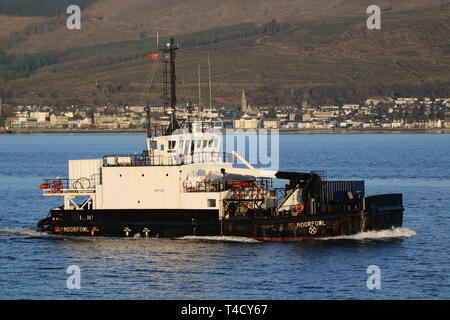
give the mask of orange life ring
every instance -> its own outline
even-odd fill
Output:
[[[41,190],[46,190],[50,188],[50,185],[48,184],[41,184],[40,187]]]
[[[299,203],[295,205],[295,211],[298,213],[302,213],[304,210],[304,205],[301,203]]]

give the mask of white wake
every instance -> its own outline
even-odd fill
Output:
[[[417,234],[415,231],[408,228],[393,228],[393,229],[377,231],[372,231],[364,232],[353,235],[340,236],[332,237],[321,238],[317,238],[317,240],[341,240],[339,239],[348,240],[386,240],[400,238],[407,238],[416,236]]]
[[[46,234],[48,233],[40,232],[35,230],[17,227],[1,227],[0,225],[0,235],[13,236],[18,236],[39,237],[52,237],[52,235]]]
[[[415,231],[408,228],[393,228],[393,229],[377,231],[372,231],[364,232],[353,235],[319,238],[311,238],[314,240],[384,240],[413,237],[417,235]],[[246,243],[259,243],[260,241],[252,238],[228,236],[185,236],[174,239],[178,240],[205,241],[229,242]],[[9,236],[44,237],[42,238],[57,237],[38,231],[29,229],[16,227],[0,227],[0,236],[4,235]],[[129,239],[139,239],[138,237],[126,238]]]
[[[175,238],[178,240],[187,240],[206,241],[210,241],[227,242],[231,242],[252,243],[259,243],[260,241],[250,238],[244,237],[224,236],[184,236],[186,237]]]

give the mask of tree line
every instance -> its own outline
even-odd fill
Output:
[[[236,40],[261,35],[273,35],[289,28],[291,26],[286,23],[279,23],[276,19],[272,19],[270,22],[263,24],[247,23],[229,27],[225,27],[213,29],[203,32],[195,33],[182,38],[183,47],[194,47],[218,44],[218,43],[232,40]]]
[[[3,104],[1,109],[0,110],[0,127],[4,127],[6,122],[7,117],[8,117],[13,115],[12,108]]]
[[[19,56],[17,55],[9,55],[5,53],[0,51],[0,76],[6,81],[18,78],[31,76],[34,72],[43,67],[56,63],[57,61],[58,54],[54,53],[44,53],[24,55]]]
[[[38,34],[57,29],[64,21],[58,18],[53,19],[38,25],[31,26],[20,32],[16,32],[9,37],[0,41],[0,79],[11,80],[23,77],[29,77],[40,68],[55,64],[63,63],[85,58],[87,55],[91,55],[92,51],[78,50],[71,50],[58,53],[54,52],[23,55],[10,55],[4,52],[33,34]],[[280,24],[274,19],[270,22],[262,25],[257,25],[253,23],[248,23],[237,26],[213,29],[207,32],[197,33],[189,35],[182,39],[183,47],[194,47],[215,44],[232,40],[236,40],[262,34],[273,34],[285,29],[289,26]],[[89,65],[84,65],[79,67],[99,67],[117,64],[143,58],[146,56],[143,43],[142,52],[135,52],[124,55],[119,55],[113,56],[102,54],[100,45],[97,59],[89,62]],[[58,69],[58,65],[56,65],[56,70]]]
[[[41,23],[32,25],[27,27],[23,30],[10,33],[7,37],[0,39],[0,50],[7,50],[11,49],[15,47],[20,43],[27,40],[30,37],[34,35],[46,33],[54,31],[61,27],[65,25],[66,21],[66,17],[65,15],[62,17],[52,17]]]
[[[325,105],[327,104],[340,105],[347,103],[363,103],[367,98],[375,96],[385,96],[394,98],[403,97],[413,97],[422,98],[426,97],[433,98],[440,98],[450,96],[450,81],[436,81],[419,84],[411,83],[379,84],[370,84],[329,85],[325,85],[297,88],[291,88],[280,83],[269,84],[248,90],[248,95],[253,103],[257,105],[300,105],[305,102],[312,105]]]

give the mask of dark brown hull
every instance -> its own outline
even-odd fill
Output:
[[[234,221],[224,222],[224,235],[237,236],[245,236],[251,234],[251,237],[261,241],[292,241],[305,239],[334,237],[347,235],[351,235],[363,232],[381,230],[385,230],[402,226],[403,214],[403,210],[395,210],[393,211],[385,211],[373,213],[360,213],[333,215],[320,215],[295,217],[273,218],[262,220],[250,221],[246,223],[242,221]]]
[[[186,210],[137,210],[100,210],[67,211],[59,209],[53,209],[49,218],[40,221],[38,228],[42,231],[48,231],[53,234],[73,236],[133,237],[131,236],[174,238],[188,236],[225,236],[248,237],[263,241],[291,241],[316,238],[332,237],[355,234],[366,231],[390,229],[402,226],[403,210],[391,210],[371,212],[305,215],[282,217],[234,217],[220,221],[217,210],[208,210],[203,212]]]

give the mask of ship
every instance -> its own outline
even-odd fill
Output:
[[[326,238],[402,227],[404,210],[402,194],[365,195],[365,181],[328,181],[325,174],[319,171],[303,172],[272,170],[255,167],[237,152],[225,153],[221,148],[223,134],[211,128],[211,122],[192,118],[177,119],[176,72],[176,51],[180,46],[171,40],[158,51],[163,63],[165,107],[169,109],[170,123],[166,126],[152,126],[150,111],[147,107],[148,128],[145,151],[129,155],[109,154],[100,159],[68,160],[68,177],[45,179],[40,188],[45,197],[62,197],[62,206],[50,210],[48,216],[37,223],[38,231],[64,236],[111,237],[176,238],[194,236],[246,237],[262,241],[294,241],[306,239]]]

